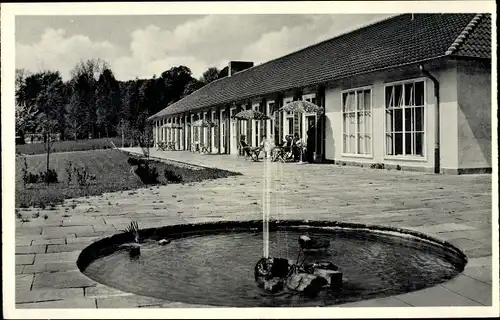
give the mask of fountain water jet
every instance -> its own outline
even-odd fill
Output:
[[[263,258],[269,258],[269,230],[270,208],[270,181],[271,169],[267,161],[263,161],[264,165],[263,176],[263,191],[262,195],[263,219]]]

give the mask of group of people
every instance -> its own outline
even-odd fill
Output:
[[[315,138],[314,124],[311,124],[307,133],[307,142],[305,146],[297,132],[293,135],[287,135],[281,145],[276,146],[280,148],[285,148],[285,151],[291,152],[293,157],[294,161],[304,160],[308,162],[314,162]],[[262,153],[264,158],[271,156],[276,147],[273,142],[266,138],[266,136],[262,136],[260,144],[260,151],[259,158]],[[246,142],[246,138],[243,134],[240,138],[240,147],[242,148],[241,152],[246,152],[244,149],[250,148]]]

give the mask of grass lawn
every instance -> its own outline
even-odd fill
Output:
[[[121,138],[117,137],[113,138],[107,138],[84,140],[80,140],[58,141],[54,143],[52,147],[53,152],[83,151],[88,150],[108,149],[112,148],[112,143],[114,143],[117,147],[121,147],[122,143]],[[45,148],[43,143],[33,143],[35,144],[16,145],[16,153],[20,153],[26,155],[42,154],[46,153]],[[129,141],[125,140],[125,147],[129,145]]]
[[[146,186],[134,172],[135,167],[130,166],[126,160],[131,156],[119,150],[108,149],[104,150],[83,151],[51,154],[50,159],[50,167],[58,172],[59,183],[47,185],[43,183],[31,184],[24,187],[22,177],[23,157],[16,157],[16,176],[15,197],[16,207],[27,207],[31,206],[42,207],[54,205],[59,203],[66,199],[86,196],[101,195],[102,193],[136,189]],[[170,170],[182,176],[182,182],[186,183],[226,177],[237,174],[223,170],[211,169],[192,170],[192,169],[174,166],[166,163],[153,161],[152,165],[157,169],[160,184],[167,184],[168,182],[164,175],[165,169]],[[73,174],[73,181],[68,186],[66,169],[70,161],[75,166],[87,165],[87,171],[91,174],[95,174],[96,179],[87,186],[82,187],[77,184],[75,174]],[[27,156],[28,172],[39,173],[46,169],[46,155]]]

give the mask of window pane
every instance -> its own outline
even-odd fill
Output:
[[[357,110],[363,110],[364,106],[364,98],[363,91],[358,91],[357,94]]]
[[[404,120],[405,124],[404,131],[409,132],[407,131],[412,131],[413,128],[412,123],[412,108],[404,108],[404,112],[405,118]]]
[[[355,135],[356,133],[356,118],[355,113],[350,113],[349,116],[349,134],[351,135]]]
[[[394,136],[394,155],[402,155],[403,153],[403,138],[402,133],[395,133]]]
[[[414,105],[414,84],[412,83],[407,83],[409,84],[405,84],[405,104],[406,106],[410,106]]]
[[[403,113],[402,109],[394,109],[394,130],[395,132],[399,131],[403,131]]]
[[[365,153],[364,148],[364,135],[360,134],[359,133],[357,138],[358,140],[358,148],[357,153],[359,154],[363,154]]]
[[[355,96],[354,92],[350,92],[347,97],[346,104],[346,111],[350,112],[355,110]]]
[[[365,90],[364,93],[364,110],[370,110],[371,108],[371,90]]]
[[[423,106],[424,104],[424,82],[422,81],[415,83],[415,105],[419,106]]]
[[[416,155],[423,156],[423,147],[424,137],[424,133],[416,133],[415,136],[415,149]]]
[[[371,112],[365,111],[364,114],[364,122],[365,128],[364,132],[367,133],[371,133]]]
[[[403,100],[403,86],[401,85],[396,85],[395,88],[395,106],[402,106],[404,101]]]
[[[357,132],[360,133],[364,133],[364,112],[358,112],[357,128]]]
[[[413,155],[412,146],[412,134],[410,133],[406,133],[405,136],[405,154],[408,155]]]
[[[395,110],[386,110],[386,132],[389,133],[393,131],[392,120],[393,122],[393,111]]]
[[[371,136],[369,134],[365,134],[365,139],[364,137],[365,145],[365,154],[371,154]]]
[[[385,88],[385,96],[386,108],[390,108],[390,107],[394,106],[393,97],[393,87],[391,86],[389,86]]]
[[[343,137],[343,152],[345,153],[349,153],[348,144],[347,145],[348,137],[348,136],[344,134]]]
[[[415,110],[414,115],[415,113],[415,120],[414,118],[415,124],[415,131],[424,131],[424,108],[422,107],[416,107]]]
[[[356,135],[354,134],[350,134],[349,137],[349,150],[351,153],[355,153],[356,151]]]
[[[311,100],[312,103],[315,104],[316,104],[316,98],[313,97]]]
[[[347,133],[349,129],[349,114],[344,114],[343,132],[345,134],[347,134]]]
[[[393,147],[393,134],[386,134],[386,151],[388,155],[392,155],[394,154]]]

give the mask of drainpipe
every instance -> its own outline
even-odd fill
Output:
[[[435,138],[434,159],[435,163],[434,164],[434,173],[440,174],[440,99],[439,82],[436,77],[435,77],[426,70],[423,65],[419,65],[420,71],[433,82],[434,86],[434,93],[436,101],[435,114]]]

